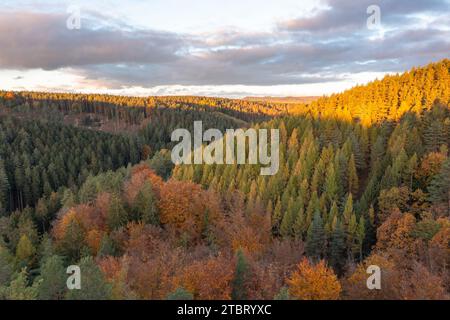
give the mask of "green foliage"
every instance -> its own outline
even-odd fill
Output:
[[[159,215],[154,194],[151,183],[147,180],[137,195],[133,205],[133,211],[135,216],[137,220],[141,221],[147,224],[159,225],[160,222]]]
[[[188,291],[182,287],[180,287],[175,290],[175,291],[171,293],[167,296],[167,300],[193,300],[193,294]]]
[[[81,272],[81,289],[79,290],[75,289],[67,291],[66,299],[73,300],[109,300],[111,297],[111,285],[107,283],[105,279],[103,274],[99,268],[95,263],[92,257],[85,257],[80,260],[78,264],[80,268]]]
[[[37,282],[31,286],[29,286],[28,273],[24,267],[15,277],[11,282],[9,286],[5,287],[0,287],[0,298],[8,300],[36,300],[38,296],[39,282]]]
[[[249,271],[249,266],[242,250],[240,248],[236,254],[236,259],[237,259],[235,272],[234,277],[232,283],[232,291],[231,296],[232,300],[246,300],[248,296],[247,289],[247,283],[249,275],[250,269]]]
[[[290,296],[289,292],[289,288],[285,286],[286,287],[282,287],[277,295],[275,295],[274,300],[291,300],[292,298]]]
[[[323,221],[318,211],[317,210],[314,216],[313,221],[308,231],[307,239],[306,244],[306,252],[308,256],[314,259],[318,260],[322,257],[324,249],[325,241],[325,235],[324,230]]]
[[[35,281],[35,282],[39,283],[38,292],[38,300],[59,300],[64,298],[66,289],[66,281],[67,277],[62,258],[55,255],[48,258],[43,261],[41,266],[40,275]]]

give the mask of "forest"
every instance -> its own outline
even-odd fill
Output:
[[[396,75],[392,75],[341,93],[304,102],[263,101],[198,97],[134,97],[33,92],[0,92],[0,299],[25,300],[130,299],[263,300],[450,299],[450,60],[446,59]],[[280,169],[274,176],[261,176],[259,165],[172,165],[170,133],[177,128],[191,128],[196,120],[202,120],[205,128],[277,128],[280,133]],[[68,290],[66,267],[78,264],[82,273],[82,290]],[[366,269],[372,265],[380,266],[382,276],[382,290],[368,290]]]

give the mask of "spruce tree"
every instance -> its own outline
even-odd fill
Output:
[[[63,264],[63,259],[60,257],[55,255],[48,258],[42,262],[40,275],[35,281],[40,282],[38,290],[38,299],[43,300],[58,300],[63,299],[65,294],[66,288],[66,277],[67,279],[66,271]]]
[[[69,290],[66,295],[67,300],[109,300],[111,297],[111,285],[107,283],[102,272],[99,268],[95,262],[92,257],[88,256],[81,259],[77,264],[80,268],[81,272],[81,290]]]
[[[447,211],[447,215],[450,215],[450,158],[448,158],[442,165],[440,172],[433,178],[428,188],[429,190],[429,198],[432,203],[436,205],[442,205]]]
[[[321,217],[319,211],[316,211],[313,221],[308,231],[306,246],[306,252],[309,257],[318,260],[322,257],[325,245],[325,236],[323,222]]]
[[[357,194],[359,189],[359,184],[356,166],[354,156],[352,153],[348,165],[348,174],[347,178],[348,184],[348,192],[353,194]]]
[[[346,256],[346,252],[345,233],[343,229],[342,224],[338,219],[336,225],[332,233],[330,246],[329,259],[330,263],[333,268],[338,274],[342,274],[343,268],[345,266]]]
[[[232,300],[246,300],[248,296],[247,289],[247,284],[249,273],[249,266],[246,259],[242,249],[239,249],[236,254],[237,260],[235,272],[234,277],[232,281],[232,291],[231,296]]]
[[[146,224],[159,225],[160,221],[158,212],[157,207],[156,198],[155,198],[151,183],[147,180],[137,195],[134,201],[133,207],[136,218]]]

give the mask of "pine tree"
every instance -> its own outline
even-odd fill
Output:
[[[55,255],[48,258],[44,261],[42,263],[40,276],[38,277],[36,281],[40,282],[38,290],[38,298],[41,300],[58,300],[63,299],[65,294],[66,288],[66,271],[63,264],[63,259],[60,257]]]
[[[338,185],[336,177],[336,173],[332,161],[327,168],[325,184],[324,191],[328,200],[329,205],[330,204],[337,200],[338,192]]]
[[[354,156],[352,153],[348,165],[348,174],[347,178],[348,184],[348,192],[353,194],[357,194],[359,190],[359,184],[356,166]]]
[[[28,274],[26,268],[22,268],[22,269],[10,283],[9,287],[4,288],[3,293],[4,297],[8,300],[36,300],[38,295],[38,290],[39,282],[36,282],[32,287],[28,286]]]
[[[279,198],[276,202],[276,204],[272,217],[272,225],[275,235],[278,235],[280,232],[280,227],[282,216],[282,207],[280,199]]]
[[[337,220],[336,226],[332,232],[329,259],[331,265],[338,275],[343,272],[343,268],[345,264],[346,259],[345,254],[346,256],[346,251],[345,234],[341,222]]]
[[[429,197],[431,202],[436,205],[442,205],[447,211],[447,215],[450,215],[450,158],[443,163],[439,174],[434,177],[431,182],[429,188]]]
[[[285,213],[281,223],[280,230],[280,234],[285,238],[286,238],[290,237],[293,233],[293,227],[296,220],[298,214],[297,210],[297,206],[295,204],[293,199],[291,198],[289,201],[286,213]]]
[[[9,204],[9,197],[10,187],[7,175],[6,174],[3,161],[0,158],[0,215],[1,215],[9,209],[8,202]]]
[[[319,211],[316,211],[313,221],[308,231],[306,246],[306,252],[308,256],[314,259],[318,260],[322,257],[325,244],[325,236],[323,222],[321,217]]]
[[[194,299],[193,294],[188,291],[182,287],[178,287],[175,291],[171,293],[167,296],[167,300],[192,300]]]
[[[67,299],[72,300],[109,300],[111,297],[111,285],[107,283],[102,272],[94,261],[92,257],[84,257],[76,264],[80,267],[81,273],[81,284],[82,290],[69,290],[66,295]]]
[[[249,273],[249,266],[242,250],[243,249],[239,249],[236,254],[237,260],[235,272],[234,277],[232,283],[232,291],[231,296],[232,300],[246,300],[248,295],[247,290],[247,284]]]
[[[14,259],[13,257],[7,249],[0,244],[0,288],[7,285],[10,281],[14,271],[14,264],[13,266]]]
[[[23,267],[29,265],[32,261],[36,252],[36,250],[27,235],[22,235],[20,238],[19,242],[16,249],[16,256],[17,262],[20,267]]]
[[[146,181],[136,197],[133,205],[135,216],[136,214],[137,219],[147,224],[158,225],[160,224],[159,214],[158,213],[156,200],[151,183],[148,181]]]
[[[359,256],[361,262],[363,259],[363,246],[366,235],[365,220],[363,216],[361,216],[359,220],[359,221],[356,232],[356,238],[357,244],[359,251]]]
[[[347,197],[346,203],[345,204],[343,213],[344,221],[344,225],[346,226],[348,225],[353,213],[354,213],[353,208],[353,198],[351,192]]]
[[[108,209],[107,218],[107,224],[110,230],[114,230],[119,228],[127,223],[128,219],[128,216],[126,211],[122,203],[122,201],[118,196],[114,195],[112,195],[110,201],[110,205]]]

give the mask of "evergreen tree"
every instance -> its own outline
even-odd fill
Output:
[[[429,197],[433,204],[439,205],[443,205],[443,206],[447,211],[447,215],[450,215],[450,158],[448,158],[442,165],[440,172],[433,178],[430,184],[429,189]]]
[[[13,263],[14,259],[13,257],[6,248],[1,245],[0,246],[0,287],[8,285],[10,281],[14,271],[14,265]]]
[[[175,291],[171,293],[167,296],[167,300],[193,300],[194,298],[192,293],[181,287],[180,287],[175,290]]]
[[[345,260],[346,251],[345,234],[342,225],[339,220],[338,220],[334,229],[332,233],[331,240],[329,256],[329,260],[331,265],[338,275],[343,272],[343,268],[345,264],[346,258]]]
[[[323,222],[319,212],[316,210],[313,221],[308,231],[306,246],[306,252],[309,257],[318,260],[322,257],[325,245],[325,236]]]
[[[147,224],[159,225],[160,223],[159,214],[157,208],[156,198],[155,198],[151,183],[147,180],[137,195],[134,202],[134,211],[137,219]]]
[[[63,263],[63,259],[60,257],[55,255],[48,258],[44,261],[42,263],[40,276],[35,281],[40,282],[38,290],[38,299],[43,300],[58,300],[63,299],[65,294],[66,288],[66,277],[67,277]]]
[[[76,264],[80,267],[81,273],[81,290],[68,290],[66,295],[67,299],[72,300],[109,300],[111,297],[111,285],[107,283],[105,279],[103,274],[99,268],[95,263],[92,257],[84,257]]]
[[[30,265],[34,258],[35,252],[36,254],[36,250],[35,248],[28,237],[25,234],[20,237],[20,239],[16,249],[16,257],[18,266],[23,267]]]
[[[0,158],[0,216],[9,209],[8,202],[9,204],[9,197],[10,187],[7,175],[6,174],[3,161]]]
[[[353,194],[357,194],[359,190],[359,184],[356,166],[355,163],[354,155],[352,154],[348,164],[348,175],[347,179],[348,183],[348,192]]]
[[[110,230],[114,230],[119,228],[125,225],[128,221],[128,216],[121,199],[117,196],[116,195],[112,195],[110,200],[110,204],[107,215],[107,224]]]
[[[242,249],[237,250],[236,259],[237,257],[236,267],[233,280],[232,281],[232,291],[231,296],[232,300],[246,300],[248,296],[247,289],[247,284],[249,273],[249,266],[246,259]]]
[[[3,296],[7,300],[36,300],[38,296],[38,290],[39,282],[37,282],[32,286],[28,286],[28,274],[25,267],[16,276],[11,282],[9,286],[2,289],[0,287],[0,297]]]

